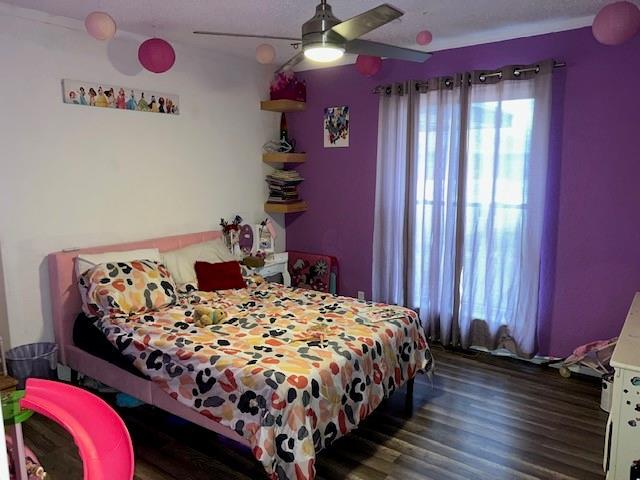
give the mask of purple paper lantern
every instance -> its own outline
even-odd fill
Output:
[[[163,73],[169,70],[174,64],[176,56],[173,47],[165,40],[158,38],[154,38],[144,41],[140,46],[138,52],[138,58],[142,66],[149,71],[156,73]]]
[[[116,30],[116,24],[113,18],[107,12],[94,11],[85,18],[85,26],[86,30],[90,35],[98,40],[103,41],[109,40],[114,37]]]
[[[433,36],[431,32],[427,30],[424,30],[419,32],[416,36],[416,43],[423,46],[428,44],[432,42],[433,38]]]
[[[595,37],[600,43],[607,45],[619,45],[627,41],[636,35],[640,29],[640,9],[634,4],[628,1],[621,1],[604,6],[596,16],[593,23],[592,30]]]
[[[376,56],[364,55],[360,54],[362,55],[358,55],[356,62],[356,68],[359,73],[364,76],[370,77],[376,74],[380,70],[382,63],[381,58]]]

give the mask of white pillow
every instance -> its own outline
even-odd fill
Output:
[[[183,284],[188,283],[197,284],[197,278],[194,266],[196,261],[202,261],[210,263],[217,263],[238,260],[230,253],[223,240],[219,238],[214,240],[192,245],[181,249],[163,252],[161,258],[163,264],[171,274],[176,284]]]
[[[124,251],[99,253],[95,254],[88,254],[80,253],[76,259],[76,270],[78,278],[86,271],[101,263],[118,262],[128,262],[136,260],[150,260],[158,262],[161,261],[159,249],[155,248],[150,249],[143,249]]]

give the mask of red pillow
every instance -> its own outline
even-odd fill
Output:
[[[216,263],[211,263],[200,261],[196,261],[194,268],[196,273],[198,284],[198,289],[202,291],[210,291],[246,288],[246,283],[242,275],[239,262],[235,261]]]

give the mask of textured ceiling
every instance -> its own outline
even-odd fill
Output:
[[[192,35],[192,30],[208,30],[296,37],[300,35],[300,27],[313,13],[318,0],[14,0],[7,3],[21,7],[38,10],[53,15],[81,19],[95,9],[105,10],[113,16],[121,30],[148,35],[156,31],[157,35],[177,42],[209,48],[240,56],[253,57],[257,45],[262,42],[255,39],[229,39]],[[609,0],[389,0],[393,4],[406,12],[402,18],[375,31],[364,37],[372,40],[415,47],[415,35],[419,30],[430,29],[434,35],[435,41],[428,49],[433,50],[582,26],[588,24],[589,20]],[[329,0],[337,17],[345,19],[378,5],[382,1],[362,0]],[[278,60],[282,61],[291,56],[294,52],[287,42],[272,41],[278,52]]]

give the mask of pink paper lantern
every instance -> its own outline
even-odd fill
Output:
[[[640,29],[640,9],[634,4],[628,1],[621,1],[604,6],[596,16],[593,23],[592,30],[595,37],[600,43],[607,45],[618,45],[627,41],[636,35]]]
[[[275,48],[269,44],[260,44],[256,49],[256,59],[259,63],[264,64],[273,64],[276,54]]]
[[[427,30],[424,30],[419,32],[416,36],[416,43],[423,46],[428,44],[432,42],[433,38],[433,36],[431,32]]]
[[[358,55],[356,62],[356,68],[358,72],[364,76],[370,77],[376,74],[380,70],[382,63],[381,57],[366,55]]]
[[[159,38],[152,38],[143,42],[138,49],[138,58],[142,66],[146,69],[154,73],[163,73],[169,70],[174,64],[176,56],[174,49],[167,41]]]
[[[85,18],[85,26],[86,30],[90,35],[98,40],[104,41],[109,40],[114,37],[116,30],[116,24],[113,18],[107,12],[94,11]]]

